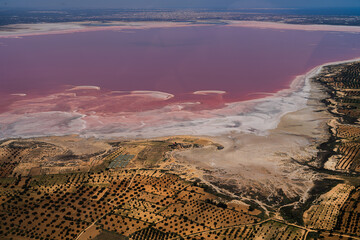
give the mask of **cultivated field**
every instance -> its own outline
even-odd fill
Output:
[[[34,177],[23,177],[10,182],[8,178],[3,178],[0,185],[2,195],[0,209],[1,216],[0,235],[17,238],[23,236],[32,239],[39,239],[44,236],[48,239],[73,239],[82,235],[94,238],[104,230],[126,236],[131,236],[135,239],[144,239],[143,234],[150,234],[148,239],[165,238],[179,236],[185,237],[189,235],[225,226],[255,223],[260,220],[244,203],[239,207],[242,211],[231,209],[218,197],[206,192],[192,183],[186,182],[177,176],[158,170],[142,170],[133,169],[127,170],[75,173],[56,175],[45,175]],[[215,222],[219,222],[218,226]]]
[[[354,187],[349,185],[344,184],[340,184],[327,193],[318,198],[309,209],[304,214],[304,220],[305,226],[315,229],[321,229],[330,230],[334,228],[336,224],[341,208],[347,199]]]
[[[359,141],[360,133],[360,125],[356,122],[360,115],[360,63],[356,63],[352,63],[325,67],[324,72],[317,77],[316,79],[326,86],[331,97],[327,99],[327,103],[331,112],[334,113],[335,125],[330,126],[332,129],[333,134],[338,140],[335,147],[338,154],[340,155],[336,164],[335,169],[343,171],[353,172],[351,171],[360,172],[360,158],[359,154],[360,150],[360,145]]]
[[[335,229],[338,231],[342,233],[353,235],[360,236],[360,228],[359,224],[360,216],[360,190],[358,187],[357,189],[352,191],[350,195],[347,199],[345,203],[345,204],[342,205],[337,223]]]

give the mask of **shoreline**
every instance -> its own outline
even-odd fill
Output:
[[[107,26],[96,26],[98,22],[87,21],[83,22],[48,23],[20,24],[13,24],[2,26],[0,28],[0,38],[18,38],[30,36],[35,36],[53,34],[68,34],[81,32],[98,31],[104,31],[108,30],[117,31],[135,30],[142,29],[177,27],[179,27],[213,26],[214,24],[210,23],[194,22],[186,22],[156,21],[124,22],[117,21],[109,22]],[[224,20],[220,22],[223,23],[228,27],[236,27],[261,28],[279,30],[289,30],[312,31],[344,32],[360,33],[360,26],[317,25],[315,24],[307,25],[260,21],[244,21]],[[93,26],[89,26],[89,24],[94,24]]]
[[[315,79],[324,73],[324,67],[328,66],[358,62],[358,58],[350,60],[327,63],[312,70],[314,74],[310,74],[307,80],[312,87],[305,108],[285,114],[280,120],[279,125],[266,136],[257,136],[253,134],[237,133],[209,138],[214,142],[221,144],[224,148],[220,153],[210,149],[196,149],[185,152],[177,153],[175,157],[180,165],[204,182],[225,194],[235,195],[244,198],[256,199],[263,206],[276,209],[287,218],[293,213],[298,214],[305,212],[313,201],[328,190],[319,188],[321,182],[334,186],[341,181],[342,177],[349,175],[336,171],[330,171],[323,167],[323,159],[328,149],[321,148],[332,138],[332,134],[329,130],[329,122],[338,117],[329,112],[329,107],[322,101],[331,97],[323,84]]]
[[[252,133],[233,133],[209,138],[213,141],[225,147],[220,152],[213,149],[195,149],[179,153],[174,156],[180,166],[179,169],[187,169],[186,172],[192,173],[194,179],[199,179],[223,193],[237,196],[241,199],[257,199],[264,207],[275,208],[292,203],[300,203],[305,202],[311,197],[310,193],[315,181],[323,178],[323,174],[291,160],[296,159],[305,164],[317,155],[319,145],[328,139],[328,129],[326,124],[330,117],[320,100],[327,95],[319,84],[309,81],[312,87],[306,100],[307,105],[303,108],[283,115],[277,127],[269,131],[267,135],[256,135]]]
[[[359,124],[359,120],[356,106],[352,105],[352,101],[344,101],[347,99],[352,99],[356,101],[356,94],[355,96],[350,93],[353,91],[357,91],[358,89],[357,85],[346,87],[337,87],[335,84],[342,83],[347,76],[348,72],[348,67],[360,64],[360,60],[349,62],[337,66],[333,65],[323,72],[317,77],[317,81],[323,86],[324,90],[328,93],[329,97],[323,100],[323,101],[332,117],[328,124],[330,138],[319,147],[323,152],[324,156],[323,155],[320,167],[322,170],[340,174],[359,176],[359,169],[354,159],[356,156],[347,155],[347,151],[341,150],[341,146],[353,146],[355,150],[357,147],[357,131]],[[327,81],[335,75],[340,79],[332,80],[335,82]],[[344,71],[344,75],[340,77],[339,75],[339,69]],[[353,82],[357,82],[355,78]],[[346,109],[349,111],[342,111]]]
[[[306,107],[311,88],[310,80],[320,74],[323,68],[327,66],[335,65],[360,61],[360,58],[353,59],[326,63],[315,67],[303,75],[295,77],[288,88],[284,89],[265,97],[237,102],[229,103],[223,109],[214,110],[218,115],[231,111],[236,114],[240,113],[235,110],[240,109],[241,116],[235,116],[231,114],[227,115],[225,114],[219,118],[200,119],[188,120],[189,123],[194,122],[198,123],[196,132],[191,129],[182,128],[175,129],[174,133],[169,135],[162,133],[160,128],[152,127],[145,131],[142,136],[124,136],[120,139],[143,139],[167,137],[186,135],[215,138],[225,136],[232,133],[249,134],[253,134],[259,136],[267,136],[270,131],[276,129],[282,118],[289,113],[298,111]],[[222,131],[217,128],[210,129],[211,124],[215,124],[220,121],[228,121],[228,125],[242,118],[241,117],[245,118],[237,128]],[[290,103],[287,109],[274,116],[267,115],[266,112],[271,105]],[[113,137],[104,135],[99,138],[106,139],[118,138],[118,136]],[[92,134],[86,134],[82,137],[100,137]],[[172,124],[168,124],[165,129],[170,129]],[[155,132],[159,135],[152,135],[151,132]],[[252,120],[252,122],[244,120],[247,118]],[[174,122],[174,125],[179,124]],[[199,123],[203,120],[203,123]],[[175,132],[181,132],[178,134]]]

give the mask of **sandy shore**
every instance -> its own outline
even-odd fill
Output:
[[[360,27],[356,26],[331,25],[325,25],[323,24],[319,25],[314,25],[292,24],[273,22],[248,21],[227,21],[227,23],[231,26],[247,27],[256,28],[266,28],[282,30],[291,30],[314,31],[318,31],[341,32],[345,32],[360,33]]]
[[[268,135],[269,130],[276,128],[282,116],[287,113],[296,111],[306,106],[307,98],[310,92],[309,80],[321,67],[317,67],[305,75],[299,76],[292,82],[290,88],[282,90],[274,94],[270,94],[266,97],[253,100],[229,103],[223,107],[214,109],[197,111],[189,111],[186,107],[197,102],[190,102],[168,105],[152,110],[137,112],[123,112],[108,114],[96,114],[96,107],[89,113],[53,110],[59,102],[68,101],[70,97],[81,105],[94,98],[87,96],[81,97],[72,92],[74,88],[64,93],[59,93],[39,98],[19,101],[11,106],[11,111],[0,114],[1,131],[0,138],[23,137],[36,137],[50,135],[57,135],[78,134],[84,137],[111,138],[123,137],[128,138],[150,138],[173,135],[197,135],[218,136],[236,133],[245,133],[263,136]],[[146,98],[150,101],[160,101],[167,100],[171,95],[164,93],[145,91],[134,91],[130,95],[114,96],[107,96],[114,101],[128,97]],[[219,92],[202,91],[201,94],[219,95]],[[98,104],[108,104],[106,101]]]
[[[119,137],[136,138],[149,138],[166,136],[173,135],[177,135],[218,136],[226,136],[240,133],[261,136],[267,136],[271,130],[276,129],[282,118],[288,113],[295,112],[308,106],[308,99],[311,94],[312,89],[310,79],[320,72],[323,66],[348,62],[355,61],[358,59],[324,64],[316,67],[305,74],[296,77],[291,84],[289,88],[282,90],[274,94],[270,94],[266,97],[245,101],[230,103],[224,107],[219,109],[201,111],[196,113],[192,113],[182,109],[182,106],[171,106],[174,108],[178,107],[174,112],[168,107],[145,112],[140,115],[148,117],[146,118],[138,118],[130,121],[140,121],[144,124],[139,128],[119,129],[115,125],[111,130],[106,127],[92,128],[93,129],[86,128],[80,134],[86,137],[113,138]],[[172,121],[164,121],[161,119],[169,119]],[[157,122],[162,124],[151,124]]]
[[[143,29],[177,27],[187,27],[196,26],[213,25],[210,23],[198,22],[200,23],[192,22],[150,22],[152,21],[144,22],[123,22],[115,21],[106,23],[92,22],[88,21],[86,22],[53,23],[23,24],[13,24],[0,27],[0,38],[16,38],[30,36],[53,34],[66,34],[80,32],[84,32],[106,30],[121,31],[139,29]],[[360,27],[356,26],[317,25],[309,25],[291,24],[271,22],[249,21],[231,21],[223,20],[222,22],[228,26],[237,27],[264,28],[270,29],[285,30],[321,31],[338,32],[345,32],[360,33]]]
[[[276,128],[269,130],[266,136],[247,133],[234,133],[213,138],[213,141],[220,143],[225,147],[221,152],[214,149],[198,149],[177,154],[176,158],[179,159],[179,163],[191,168],[198,169],[193,177],[198,177],[217,186],[222,187],[242,197],[257,198],[265,204],[282,204],[289,199],[293,201],[299,197],[305,196],[307,191],[313,186],[313,180],[320,178],[317,174],[305,167],[300,166],[292,162],[291,158],[306,162],[317,154],[317,145],[327,140],[328,134],[326,122],[332,117],[326,112],[326,108],[318,101],[325,96],[320,86],[313,83],[312,89],[306,107],[296,111],[284,114]]]
[[[100,27],[96,25],[100,22],[80,22],[58,23],[50,23],[28,24],[19,24],[7,25],[0,28],[0,38],[19,38],[21,37],[32,36],[54,34],[67,34],[81,32],[85,32],[107,30],[120,31],[124,30],[147,29],[156,28],[173,27],[177,27],[194,26],[190,23],[172,22],[148,22],[110,22],[106,23],[106,27],[102,22]]]

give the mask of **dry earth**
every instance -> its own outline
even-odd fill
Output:
[[[270,131],[267,136],[258,136],[250,134],[235,134],[214,138],[213,141],[220,143],[225,147],[221,152],[213,148],[194,149],[176,153],[177,164],[184,166],[194,172],[193,177],[197,177],[225,189],[234,194],[246,197],[257,198],[262,202],[269,205],[283,204],[306,196],[307,191],[313,186],[313,180],[318,179],[318,174],[306,167],[300,165],[292,160],[293,158],[301,162],[307,162],[317,155],[316,146],[328,138],[328,132],[326,122],[331,118],[325,107],[319,100],[325,97],[321,86],[312,82],[312,91],[306,108],[284,115],[277,128]]]

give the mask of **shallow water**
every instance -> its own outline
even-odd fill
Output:
[[[34,36],[12,39],[0,39],[0,88],[1,98],[0,111],[3,112],[0,122],[6,136],[14,136],[14,122],[21,123],[21,127],[31,124],[23,119],[26,113],[33,124],[39,113],[48,116],[52,112],[73,113],[66,115],[66,119],[82,121],[75,124],[64,123],[56,132],[78,132],[86,128],[99,128],[112,132],[115,122],[119,132],[129,128],[138,130],[145,126],[176,123],[178,130],[183,126],[189,126],[189,121],[196,119],[211,119],[216,115],[235,114],[226,104],[263,97],[288,87],[294,78],[323,63],[360,57],[360,35],[355,33],[337,32],[265,29],[215,25],[172,28],[139,29],[118,31],[98,31],[64,34]],[[99,86],[102,90],[86,89],[71,89],[75,86]],[[236,107],[236,114],[246,111],[248,107]],[[201,92],[193,95],[194,91],[214,90],[227,92]],[[244,124],[235,119],[232,129]],[[162,92],[133,92],[141,90]],[[19,93],[28,95],[10,95]],[[20,135],[19,127],[16,132]]]

